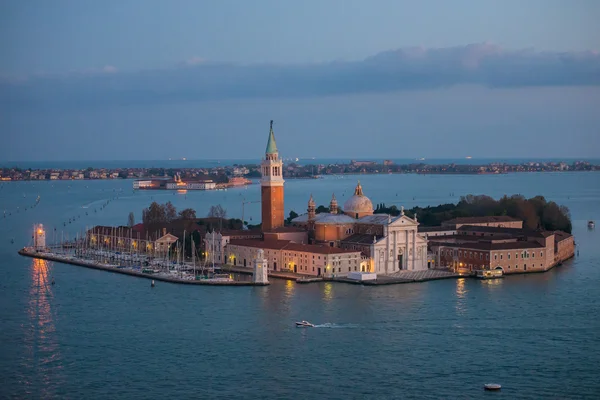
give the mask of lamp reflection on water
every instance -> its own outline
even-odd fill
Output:
[[[491,290],[496,290],[500,288],[503,283],[504,279],[500,278],[496,278],[498,279],[487,279],[481,280],[482,285],[487,288]]]
[[[24,358],[25,366],[30,372],[30,379],[27,379],[27,384],[36,385],[30,389],[40,388],[40,396],[44,398],[53,397],[52,388],[57,387],[58,379],[57,373],[62,368],[59,364],[60,356],[58,349],[54,316],[51,306],[51,301],[53,297],[49,261],[33,258],[32,262],[31,275],[31,284],[29,294],[29,300],[27,312],[30,328],[26,332],[25,339],[27,354]]]
[[[323,294],[323,299],[327,301],[331,301],[333,297],[333,287],[332,283],[328,282],[326,282],[324,283]]]
[[[286,280],[285,291],[285,293],[286,297],[290,298],[293,296],[295,288],[295,283],[291,280]]]
[[[456,306],[455,306],[457,314],[461,315],[465,314],[467,310],[466,303],[466,295],[468,291],[465,286],[466,278],[461,278],[456,280]]]

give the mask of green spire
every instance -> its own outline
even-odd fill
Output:
[[[273,120],[271,120],[270,123],[270,131],[266,149],[266,154],[273,154],[278,153],[274,136],[273,127]]]

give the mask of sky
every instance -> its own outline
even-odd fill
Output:
[[[325,1],[207,1],[165,0],[77,1],[6,0],[0,3],[0,160],[9,161],[199,158],[259,158],[264,151],[270,119],[274,119],[279,150],[287,157],[448,158],[470,156],[497,158],[600,157],[600,17],[600,2],[592,0],[466,1],[333,0]]]

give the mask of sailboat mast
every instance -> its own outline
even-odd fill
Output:
[[[195,260],[195,247],[194,243],[193,236],[191,238],[191,242],[192,260],[194,276],[194,279],[196,279],[196,275]]]

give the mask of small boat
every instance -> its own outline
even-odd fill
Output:
[[[589,220],[588,223],[588,228],[593,229],[595,226],[595,222],[593,220]]]
[[[502,385],[493,383],[489,383],[484,385],[484,389],[488,391],[496,391],[501,390],[501,386]]]
[[[303,321],[299,322],[296,322],[296,327],[315,327],[315,325],[307,321]]]
[[[497,269],[493,270],[478,270],[475,276],[479,279],[492,279],[503,278],[503,270],[501,269]]]

